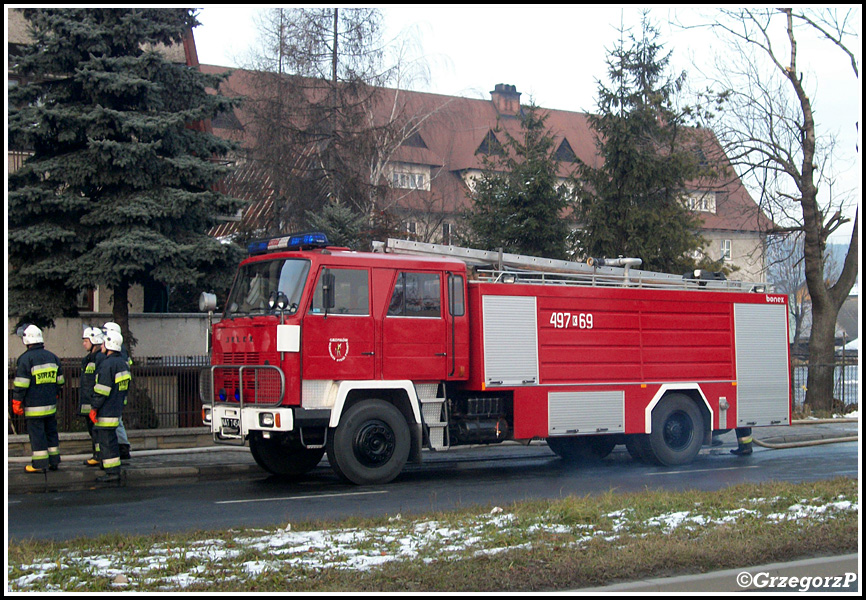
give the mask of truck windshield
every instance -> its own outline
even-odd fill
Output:
[[[260,261],[242,266],[236,278],[228,299],[225,316],[230,317],[271,314],[279,311],[270,309],[268,301],[271,295],[281,291],[289,301],[285,314],[292,314],[297,311],[310,267],[309,261],[296,259],[276,259],[278,260]]]

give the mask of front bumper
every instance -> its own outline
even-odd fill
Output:
[[[298,407],[268,407],[246,406],[242,409],[236,405],[226,404],[204,405],[203,414],[204,425],[209,425],[216,441],[227,443],[242,443],[252,431],[279,433],[296,431],[305,427],[312,428],[327,428],[331,411],[326,409],[309,410]]]
[[[246,406],[242,409],[238,406],[217,404],[205,410],[205,414],[210,413],[210,427],[216,441],[231,440],[239,440],[243,442],[251,431],[290,432],[294,430],[295,425],[293,409],[285,407],[266,407]]]

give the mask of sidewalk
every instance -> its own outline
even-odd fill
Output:
[[[164,485],[184,479],[231,479],[267,476],[265,472],[253,460],[248,447],[215,445],[207,428],[129,431],[133,458],[123,463],[123,485],[130,486]],[[46,492],[88,489],[100,485],[94,481],[101,473],[98,468],[85,466],[84,462],[90,455],[87,433],[61,434],[62,462],[58,471],[50,471],[44,474],[28,474],[23,469],[30,462],[28,436],[8,436],[8,493]],[[859,422],[851,419],[839,419],[831,422],[821,421],[809,424],[796,424],[786,427],[755,428],[752,433],[758,443],[783,444],[814,442],[820,440],[857,436]],[[731,431],[721,436],[726,446],[735,447],[735,433]]]

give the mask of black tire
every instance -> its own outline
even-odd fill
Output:
[[[325,449],[308,449],[301,446],[299,442],[291,441],[282,436],[265,439],[259,432],[252,432],[249,439],[251,454],[258,465],[265,470],[275,475],[286,478],[297,478],[307,473],[318,465],[324,455]]]
[[[597,435],[589,438],[589,442],[591,455],[595,460],[600,460],[610,455],[618,443],[617,438],[612,435]]]
[[[646,460],[660,465],[671,466],[686,464],[692,461],[701,449],[704,437],[704,422],[700,409],[689,397],[681,394],[673,394],[666,397],[657,405],[652,414],[652,432],[639,440],[640,454]]]
[[[646,437],[645,434],[630,434],[625,436],[625,446],[632,459],[643,462],[644,460],[642,453],[642,438]]]
[[[546,440],[549,447],[555,454],[566,460],[574,462],[596,462],[610,454],[616,445],[616,439],[612,436],[598,436],[586,437],[565,436],[561,437],[551,437]]]
[[[338,427],[330,432],[327,443],[327,451],[329,462],[335,472],[345,481],[359,485],[371,485],[388,483],[400,474],[409,457],[411,442],[409,427],[403,415],[393,404],[380,400],[366,400],[352,406],[342,415]]]

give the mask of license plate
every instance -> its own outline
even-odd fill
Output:
[[[239,427],[239,419],[233,418],[222,418],[222,423],[223,427],[227,428],[238,429]]]

